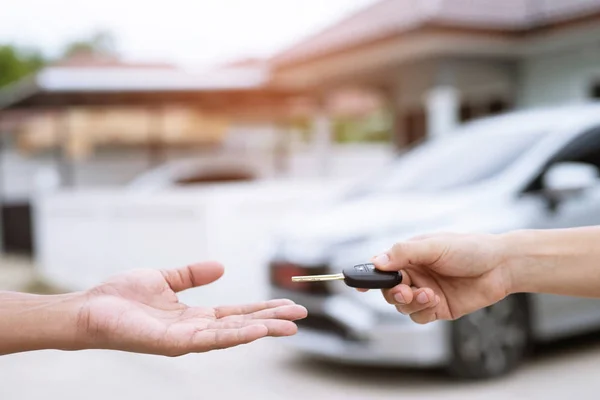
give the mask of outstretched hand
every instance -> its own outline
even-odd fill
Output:
[[[85,343],[84,348],[99,348],[171,356],[204,352],[246,344],[267,336],[277,337],[294,335],[297,330],[294,320],[305,318],[307,314],[306,308],[285,299],[235,306],[205,307],[191,307],[178,301],[177,292],[209,284],[220,278],[224,271],[223,266],[214,262],[206,262],[174,270],[138,270],[120,275],[86,292],[78,317],[79,332]]]

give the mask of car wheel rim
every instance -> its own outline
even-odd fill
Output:
[[[462,360],[476,368],[480,368],[488,374],[496,374],[506,369],[507,365],[516,357],[521,355],[528,339],[524,319],[524,313],[519,308],[519,303],[514,298],[508,298],[496,304],[465,316],[458,321],[456,348],[458,355]]]

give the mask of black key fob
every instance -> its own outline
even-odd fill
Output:
[[[400,272],[394,271],[382,271],[375,268],[374,264],[369,263],[367,264],[361,264],[346,268],[341,272],[344,276],[344,281],[347,286],[355,288],[370,289],[386,289],[394,287],[402,282],[402,276]]]

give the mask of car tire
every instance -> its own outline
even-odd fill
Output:
[[[462,317],[451,323],[450,334],[452,357],[448,367],[448,372],[454,377],[467,380],[477,380],[495,378],[505,375],[515,370],[527,355],[531,346],[530,309],[527,295],[511,295],[491,306]]]

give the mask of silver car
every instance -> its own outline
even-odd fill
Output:
[[[359,264],[398,241],[426,232],[441,231],[499,233],[517,229],[565,228],[600,224],[600,104],[583,104],[571,106],[521,111],[471,122],[440,138],[430,140],[403,154],[377,174],[357,184],[334,200],[287,223],[278,231],[276,245],[270,261],[271,297],[286,297],[306,306],[310,315],[299,323],[299,333],[286,343],[302,352],[326,359],[354,364],[427,367],[441,366],[457,377],[475,379],[499,376],[515,369],[525,357],[532,343],[586,332],[600,327],[600,300],[536,294],[513,295],[495,305],[452,322],[440,321],[425,325],[416,324],[385,302],[379,291],[359,293],[338,281],[300,284],[291,282],[291,276],[298,275],[335,273],[350,265]]]

